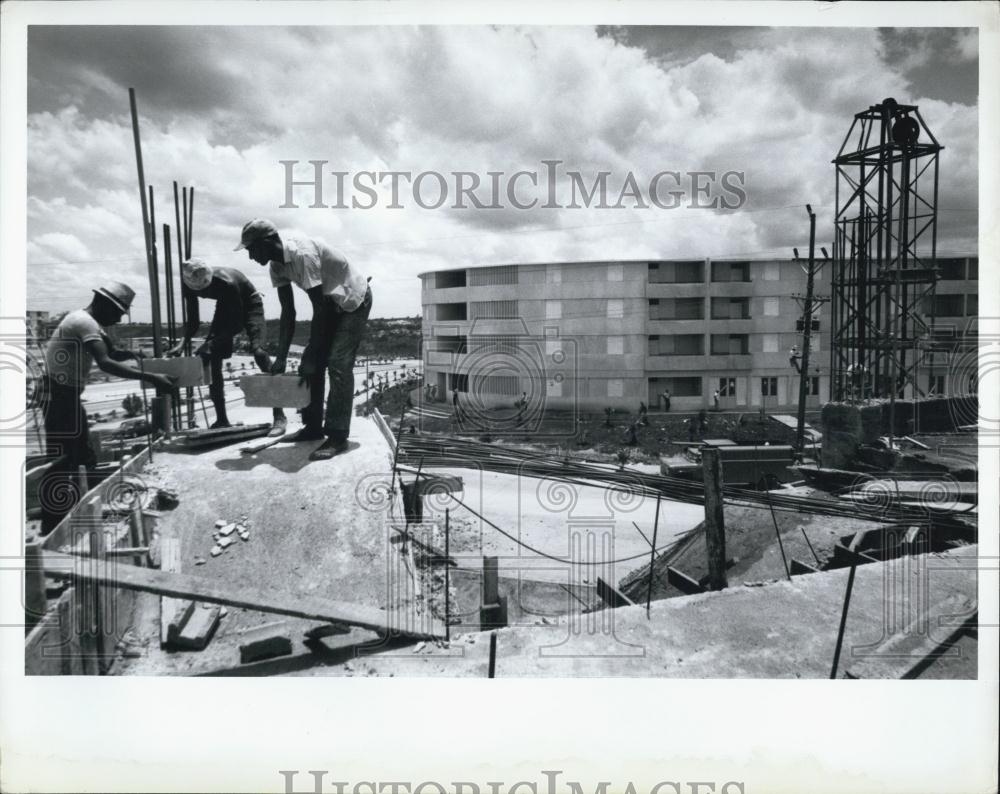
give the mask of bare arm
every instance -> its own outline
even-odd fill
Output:
[[[126,365],[111,358],[107,344],[102,340],[91,340],[86,343],[86,348],[100,369],[108,374],[129,379],[143,380],[159,389],[169,390],[173,388],[173,378],[155,373],[145,373],[135,367]]]
[[[294,334],[296,317],[293,292],[290,283],[277,288],[281,310],[279,324],[279,337],[277,355],[271,370],[272,374],[279,374],[284,372],[289,348]]]

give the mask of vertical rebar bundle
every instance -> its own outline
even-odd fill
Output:
[[[857,114],[836,158],[836,206],[831,316],[831,388],[834,401],[852,401],[874,398],[898,399],[923,396],[930,385],[918,383],[927,341],[933,336],[933,308],[937,270],[935,265],[939,145],[914,105],[900,105],[890,98]]]

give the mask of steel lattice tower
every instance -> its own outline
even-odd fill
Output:
[[[932,336],[936,269],[938,161],[942,148],[923,121],[916,106],[898,104],[890,98],[857,114],[836,158],[836,208],[831,310],[831,397],[836,401],[881,398],[919,397],[925,394],[917,379]]]

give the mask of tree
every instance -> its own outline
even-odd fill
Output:
[[[122,404],[126,417],[134,417],[139,415],[143,410],[143,402],[139,396],[135,394],[130,394],[123,399]]]

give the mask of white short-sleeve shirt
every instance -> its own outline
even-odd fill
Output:
[[[68,313],[60,322],[46,346],[45,360],[47,375],[58,384],[81,388],[85,386],[94,360],[85,347],[87,342],[101,340],[103,336],[102,328],[87,311],[82,309]]]
[[[318,238],[283,238],[284,262],[280,263],[273,260],[268,264],[273,287],[280,287],[294,283],[305,291],[321,285],[324,295],[329,297],[344,311],[354,311],[363,302],[368,287],[366,278],[353,268],[343,255]]]

